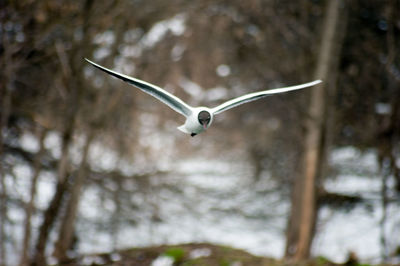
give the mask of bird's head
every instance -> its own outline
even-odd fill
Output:
[[[211,115],[208,111],[204,111],[204,110],[200,112],[199,112],[198,116],[198,120],[201,125],[202,125],[204,129],[207,129],[208,125],[209,126],[211,119]]]

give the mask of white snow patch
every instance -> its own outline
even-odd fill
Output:
[[[58,159],[61,157],[61,137],[59,133],[55,131],[50,131],[52,132],[48,132],[44,140],[44,144],[45,148],[51,152],[52,156]]]
[[[221,174],[225,174],[229,173],[232,169],[232,165],[228,162],[220,161],[215,161],[210,164],[210,161],[206,160],[202,158],[190,158],[192,159],[183,160],[179,161],[176,167],[176,171],[181,173],[184,174],[193,174],[212,171],[213,172],[217,172]]]
[[[176,15],[170,19],[161,21],[155,24],[141,40],[142,44],[146,47],[151,47],[158,43],[158,42],[162,40],[162,39],[168,31],[171,31],[173,35],[174,35],[178,36],[183,34],[186,28],[185,23],[186,18],[184,14],[178,14]]]
[[[98,61],[102,60],[111,54],[111,52],[110,48],[106,47],[101,47],[95,50],[93,55],[95,59],[96,60]]]
[[[375,111],[377,114],[384,115],[388,115],[392,112],[392,108],[390,103],[384,103],[380,102],[375,104]]]
[[[246,32],[255,37],[259,36],[261,32],[258,26],[254,24],[249,24],[246,28]]]
[[[353,173],[356,172],[362,173],[374,176],[378,173],[379,167],[376,153],[373,149],[363,152],[362,152],[354,147],[345,147],[336,149],[332,151],[329,157],[329,163],[336,167],[340,166],[339,169],[344,169]]]
[[[103,216],[101,211],[99,207],[99,200],[100,196],[97,189],[96,189],[89,187],[90,188],[86,188],[84,193],[82,194],[79,208],[81,216],[87,219],[91,219],[96,220],[102,217]]]
[[[24,221],[25,217],[25,211],[24,211],[21,209],[9,208],[7,214],[9,219],[14,223],[16,222],[21,223]]]
[[[20,142],[21,148],[29,152],[36,153],[39,151],[40,146],[37,137],[32,134],[28,133],[24,133],[20,138]]]
[[[119,229],[111,235],[107,227],[115,211],[115,205],[102,195],[100,190],[94,186],[87,188],[80,202],[79,216],[81,221],[77,227],[80,236],[79,253],[108,252],[121,248],[196,242],[208,242],[228,245],[246,250],[256,255],[279,257],[283,255],[285,244],[284,232],[290,205],[289,198],[283,197],[277,182],[274,182],[268,171],[259,182],[253,183],[251,179],[251,168],[246,161],[233,162],[225,157],[217,161],[202,157],[175,161],[170,161],[165,164],[171,173],[165,176],[152,176],[148,182],[151,186],[150,194],[140,190],[134,180],[126,186],[138,191],[129,200],[140,208],[132,214],[137,224],[120,224]],[[349,251],[353,251],[364,261],[378,261],[381,255],[380,232],[379,224],[382,217],[382,211],[379,193],[381,186],[375,150],[361,151],[351,146],[333,150],[329,158],[331,165],[339,170],[337,177],[326,181],[327,190],[339,193],[357,194],[370,200],[370,207],[356,206],[353,210],[346,212],[331,209],[327,207],[322,208],[312,251],[313,255],[323,255],[337,262],[344,262]],[[115,170],[124,165],[128,174],[145,170],[136,163],[126,162],[117,161],[118,156],[95,142],[90,163],[101,169]],[[14,173],[18,178],[6,177],[7,187],[14,198],[23,198],[24,190],[28,191],[29,181],[32,174],[24,165],[15,165]],[[39,178],[36,204],[41,209],[47,206],[54,192],[56,177],[50,172],[42,171]],[[392,204],[387,209],[388,219],[384,231],[389,236],[399,232],[398,220],[400,209],[398,205]],[[56,144],[61,144],[59,134],[49,134],[45,140],[45,145],[54,150],[59,150]],[[164,149],[173,150],[172,142],[161,139],[160,133],[155,133],[148,129],[152,135]],[[388,249],[391,253],[398,244],[398,238],[388,238]],[[9,216],[16,221],[21,221],[23,213],[12,210]],[[144,116],[142,123],[147,123],[151,130],[154,121],[152,116]],[[13,237],[20,239],[22,230],[18,227],[13,233]],[[117,189],[112,182],[104,183],[111,192]],[[35,215],[32,222],[37,227],[40,219]],[[160,216],[161,222],[155,222],[151,219]],[[161,148],[154,150],[166,157]],[[90,261],[96,260],[93,256]]]
[[[140,28],[134,28],[136,29],[131,29],[125,32],[124,35],[124,42],[136,42],[143,34],[143,30]]]
[[[78,165],[80,164],[82,160],[83,148],[85,144],[87,138],[85,135],[79,134],[81,135],[74,135],[73,143],[70,146],[69,150],[70,158],[73,164]]]
[[[335,179],[329,179],[325,181],[325,187],[331,192],[336,192],[348,194],[354,194],[359,195],[364,194],[364,196],[369,196],[365,194],[376,194],[380,191],[381,187],[381,180],[378,178],[369,178],[364,176],[350,175],[340,175],[340,177]]]
[[[21,163],[16,165],[15,165],[12,170],[13,170],[13,175],[18,177],[19,178],[14,178],[9,175],[6,175],[5,182],[8,191],[14,194],[18,195],[18,197],[22,198],[25,202],[29,200],[30,194],[29,195],[30,182],[33,172],[29,164]]]
[[[151,263],[151,266],[173,266],[174,261],[173,258],[172,258],[168,256],[163,255],[158,257]]]
[[[114,170],[117,164],[118,160],[118,154],[113,150],[106,147],[100,143],[93,143],[90,148],[89,150],[88,159],[89,164],[95,169],[99,169],[103,171],[110,171]]]
[[[207,248],[197,248],[199,249],[195,249],[190,252],[189,256],[191,259],[195,259],[205,257],[209,257],[212,253],[211,249]]]
[[[172,48],[171,53],[171,57],[173,61],[179,61],[182,57],[183,54],[186,49],[186,46],[182,44],[177,44]]]
[[[336,262],[341,263],[345,261],[349,252],[352,251],[356,253],[358,257],[366,260],[377,258],[380,256],[379,229],[379,222],[382,214],[378,211],[370,212],[364,209],[358,207],[352,211],[347,213],[338,211],[332,211],[326,208],[323,208],[320,213],[320,219],[319,223],[324,225],[319,229],[314,240],[314,246],[313,244],[314,253],[323,255]]]
[[[50,265],[57,265],[58,263],[58,259],[52,256],[51,255],[48,259],[49,266]]]
[[[229,66],[225,64],[223,64],[219,65],[216,69],[216,73],[219,74],[217,75],[221,77],[225,77],[229,75],[230,75],[231,71],[230,67]]]
[[[84,265],[103,265],[105,264],[105,260],[101,257],[97,256],[86,256],[81,260],[81,264]]]
[[[102,33],[97,34],[94,38],[93,42],[96,44],[110,46],[115,42],[115,35],[113,31],[112,30],[108,30]]]
[[[90,231],[93,233],[90,233],[86,234],[86,236],[85,241],[83,241],[79,242],[79,250],[83,253],[98,253],[109,252],[113,250],[112,241],[113,243],[112,238],[109,234],[102,231],[97,230],[95,231]]]
[[[136,68],[135,64],[130,60],[125,57],[118,56],[114,58],[115,71],[125,74],[129,75],[133,75]]]
[[[190,95],[194,97],[199,101],[203,98],[203,90],[201,86],[194,82],[186,78],[181,78],[179,82],[179,85]]]
[[[49,203],[55,192],[55,181],[56,177],[51,172],[43,171],[40,174],[37,185],[37,193],[35,199],[35,204],[39,209],[43,209],[47,207]]]
[[[351,160],[355,158],[360,156],[360,152],[359,150],[355,148],[350,146],[351,147],[345,147],[333,150],[330,154],[330,161],[333,163],[344,162],[347,160]]]
[[[116,262],[116,261],[120,261],[122,258],[120,254],[116,253],[112,253],[110,256],[111,261]]]
[[[119,47],[119,50],[124,57],[140,57],[143,51],[142,47],[140,46],[134,45],[130,45],[126,44],[128,45],[123,45]]]
[[[206,96],[206,100],[211,101],[218,101],[227,98],[228,92],[228,90],[224,87],[214,87],[216,88],[212,88],[208,90],[207,89]]]

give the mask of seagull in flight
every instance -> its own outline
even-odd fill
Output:
[[[213,108],[203,107],[192,107],[177,97],[159,87],[149,83],[114,71],[99,65],[85,58],[85,60],[97,68],[136,87],[149,94],[161,101],[177,112],[184,116],[186,120],[184,124],[178,127],[179,130],[192,136],[192,137],[208,129],[212,123],[215,115],[227,110],[245,103],[249,102],[271,95],[300,89],[313,86],[322,82],[321,80],[316,80],[311,82],[298,85],[274,89],[250,93],[227,101]]]

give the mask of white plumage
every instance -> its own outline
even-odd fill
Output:
[[[177,97],[159,87],[144,81],[124,75],[106,68],[86,59],[90,63],[99,69],[132,85],[153,96],[167,105],[177,112],[183,115],[186,119],[185,123],[177,128],[185,133],[190,134],[193,136],[202,132],[208,128],[211,124],[215,115],[244,103],[249,102],[271,95],[300,89],[316,85],[323,81],[317,80],[308,83],[292,86],[256,92],[244,95],[225,102],[220,105],[213,108],[201,107],[192,107]]]

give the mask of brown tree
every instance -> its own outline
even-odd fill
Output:
[[[344,23],[340,23],[340,14],[346,14],[341,10],[343,1],[328,1],[326,9],[325,20],[322,29],[322,37],[317,62],[316,70],[314,75],[316,79],[321,79],[324,83],[311,89],[310,102],[305,125],[304,145],[304,149],[301,162],[300,171],[295,180],[292,193],[291,208],[291,212],[288,224],[285,257],[297,260],[305,259],[309,257],[317,218],[317,191],[318,181],[321,177],[326,158],[326,152],[328,145],[329,123],[327,106],[331,105],[330,99],[334,98],[335,76],[336,69],[335,59],[339,58],[340,50],[340,42],[339,33],[343,31]],[[334,114],[329,113],[330,117]]]

